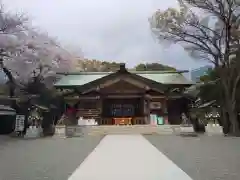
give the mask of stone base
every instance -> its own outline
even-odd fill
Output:
[[[178,135],[182,136],[195,137],[197,136],[197,134],[194,129],[193,126],[180,126],[176,128],[175,127],[174,132],[177,136]]]
[[[75,137],[80,137],[88,134],[88,126],[56,126],[55,129],[55,136],[68,137],[66,138]]]
[[[197,133],[193,132],[180,132],[180,134],[178,135],[185,137],[196,137],[199,135]]]
[[[66,137],[80,137],[88,134],[87,130],[88,128],[88,126],[66,126],[66,130],[65,133]]]
[[[64,136],[66,136],[65,132],[66,134],[66,126],[64,125],[60,126],[55,126],[55,132],[54,136],[66,137]]]
[[[191,133],[195,132],[193,126],[181,126],[180,129],[180,133]]]
[[[42,128],[38,127],[40,128],[31,127],[29,128],[28,128],[25,135],[24,134],[24,138],[37,138],[42,137],[42,131],[43,133]]]
[[[223,134],[223,130],[222,126],[217,125],[213,124],[207,124],[207,126],[205,126],[206,132],[206,133],[210,135],[218,134],[220,134],[218,135]]]

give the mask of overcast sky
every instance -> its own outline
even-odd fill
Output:
[[[47,32],[52,36],[56,37],[60,42],[75,50],[82,50],[85,58],[109,61],[126,62],[129,68],[139,63],[146,62],[157,62],[175,67],[179,69],[186,69],[199,67],[205,64],[199,61],[191,60],[181,47],[173,46],[167,49],[162,47],[151,34],[148,22],[148,18],[158,9],[164,9],[171,7],[177,6],[177,0],[3,0],[7,9],[25,13],[30,16],[33,25],[38,27],[43,31]]]

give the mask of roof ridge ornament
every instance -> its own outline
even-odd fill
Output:
[[[125,64],[126,63],[120,63],[120,65],[119,72],[124,73],[122,72],[127,72],[127,70]]]

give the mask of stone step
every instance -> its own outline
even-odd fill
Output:
[[[174,131],[172,126],[158,126],[140,125],[132,126],[89,126],[84,128],[82,127],[77,127],[76,125],[76,128],[83,128],[82,130],[78,129],[82,132],[84,131],[84,136],[87,135],[98,135],[117,134],[150,134],[158,134],[162,135],[167,134],[173,134],[174,132]],[[64,127],[57,127],[56,130],[55,136],[65,136],[65,131]]]
[[[102,135],[117,134],[135,134],[150,135],[154,134],[163,135],[170,135],[174,133],[171,132],[90,132],[87,134],[91,136],[92,134],[93,136]]]
[[[145,125],[147,126],[100,126],[90,127],[88,130],[89,134],[172,134],[173,132],[173,128],[172,130],[171,126],[149,126]]]
[[[89,133],[90,131],[93,132],[174,132],[171,130],[94,130],[88,129]]]

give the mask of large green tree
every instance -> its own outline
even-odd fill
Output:
[[[91,60],[85,59],[81,60],[81,58],[78,62],[77,68],[76,69],[81,71],[92,72],[114,72],[118,70],[119,70],[120,64],[121,63],[113,62],[102,61],[96,60]],[[172,67],[158,63],[145,63],[147,64],[139,63],[141,64],[137,64],[133,69],[128,69],[130,70],[143,71],[176,71],[176,69]]]
[[[144,64],[143,63],[139,64],[135,67],[136,71],[176,71],[176,69],[172,67],[158,63],[148,63]]]
[[[239,17],[240,2],[235,0],[179,0],[180,10],[176,9],[170,8],[165,11],[157,11],[150,20],[151,27],[157,38],[161,40],[162,43],[166,42],[169,43],[176,43],[182,46],[192,57],[210,62],[215,66],[215,71],[219,77],[219,81],[222,88],[222,99],[224,100],[223,107],[226,110],[228,119],[231,123],[231,133],[236,135],[240,133],[239,123],[237,118],[236,99],[236,93],[240,78],[240,73],[237,69],[239,62],[237,58],[233,61],[233,57],[237,54],[240,44],[239,37],[239,26],[240,24]]]
[[[221,97],[222,97],[222,88],[220,84],[219,83],[219,78],[216,73],[216,71],[211,69],[205,75],[200,77],[200,81],[203,83],[200,87],[199,85],[199,92],[198,96],[200,97],[203,102],[209,101],[216,100],[217,104],[222,104],[223,100]]]

